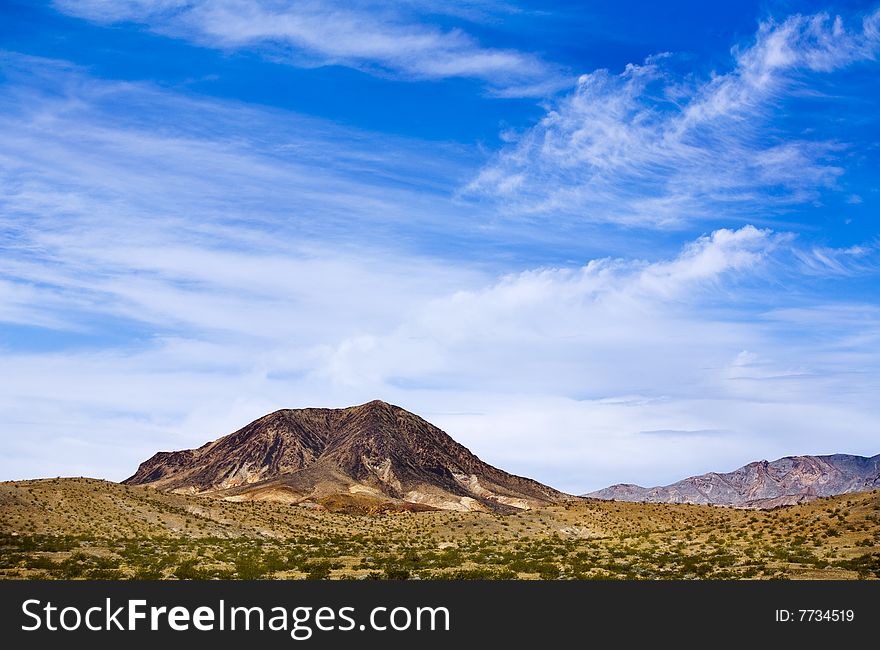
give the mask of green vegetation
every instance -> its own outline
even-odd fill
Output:
[[[231,503],[164,493],[83,479],[0,484],[0,577],[24,579],[417,579],[719,579],[880,578],[880,492],[849,495],[771,511],[747,511],[715,507],[582,501],[514,514],[438,512],[342,513],[271,502]]]
[[[747,553],[732,547],[721,538],[711,545],[705,542],[669,546],[652,537],[569,540],[554,536],[501,546],[489,540],[473,540],[448,549],[417,550],[402,538],[375,545],[368,556],[354,557],[355,548],[343,549],[337,544],[317,544],[307,539],[290,542],[263,542],[255,552],[252,539],[183,540],[172,538],[155,538],[148,540],[121,540],[109,549],[97,540],[39,535],[15,536],[0,536],[0,569],[9,577],[73,579],[166,578],[189,579],[330,578],[370,578],[404,580],[413,578],[458,580],[534,578],[545,579],[691,579],[784,578],[801,569],[855,572],[859,578],[880,578],[880,552],[861,553],[844,559],[828,559],[793,541],[781,546],[760,544]]]

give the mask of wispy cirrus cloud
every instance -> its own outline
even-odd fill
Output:
[[[268,0],[84,0],[56,0],[55,5],[61,12],[102,23],[134,22],[158,33],[187,40],[202,46],[231,50],[245,49],[259,52],[271,59],[299,66],[342,65],[382,75],[408,79],[466,78],[480,80],[496,94],[508,96],[542,96],[559,88],[567,82],[560,68],[544,61],[536,55],[516,50],[485,47],[461,28],[445,29],[427,23],[431,14],[461,14],[450,9],[422,3],[334,2],[330,1],[280,2]],[[492,9],[488,7],[477,12],[465,12],[471,17]]]
[[[645,259],[622,251],[617,257],[582,256],[579,262],[521,265],[506,273],[453,245],[485,216],[448,201],[469,158],[460,150],[346,129],[290,113],[183,95],[142,84],[95,80],[69,64],[6,55],[0,102],[0,317],[2,478],[75,473],[120,479],[157,448],[174,449],[200,444],[276,408],[360,403],[379,396],[432,419],[489,461],[579,493],[625,479],[657,485],[686,475],[792,452],[869,452],[876,441],[880,316],[874,306],[779,293],[777,285],[840,276],[836,269],[807,268],[812,250],[789,235],[755,227],[717,229]],[[436,235],[443,244],[427,251],[412,243]],[[696,431],[686,436],[646,436],[640,431]]]
[[[6,83],[0,93],[0,151],[3,210],[12,217],[0,225],[15,237],[64,230],[82,232],[85,225],[99,228],[115,222],[128,224],[131,233],[147,239],[154,230],[179,228],[193,238],[246,242],[246,231],[275,230],[328,241],[350,234],[360,222],[363,237],[392,238],[412,227],[431,228],[430,221],[454,220],[442,200],[458,182],[470,154],[459,147],[436,142],[430,144],[345,128],[299,114],[245,106],[233,101],[212,101],[165,91],[149,84],[99,80],[70,64],[7,53],[0,56]]]
[[[0,321],[70,331],[107,331],[121,326],[160,334],[210,330],[244,335],[248,322],[250,339],[309,331],[311,321],[299,315],[312,310],[339,311],[339,324],[346,309],[363,298],[363,323],[394,304],[369,298],[371,286],[405,275],[406,264],[386,252],[460,221],[445,199],[459,176],[462,151],[434,142],[428,148],[410,140],[372,134],[289,113],[183,96],[144,84],[97,80],[68,64],[6,53],[0,59],[6,82],[0,93],[0,273]],[[250,321],[254,300],[271,304],[278,317]],[[469,274],[424,261],[444,281]],[[346,305],[335,297],[342,290],[354,290]],[[433,291],[427,281],[417,293]]]
[[[844,170],[835,160],[842,143],[803,134],[781,134],[771,121],[781,102],[795,92],[802,92],[805,75],[828,73],[861,61],[874,61],[880,51],[880,10],[849,26],[840,18],[825,14],[792,16],[781,22],[762,22],[751,46],[735,49],[733,70],[703,78],[675,71],[676,56],[661,53],[638,65],[630,64],[618,75],[603,69],[581,76],[574,92],[554,105],[537,125],[521,134],[490,163],[467,188],[466,194],[496,202],[505,210],[521,214],[566,215],[589,221],[649,226],[663,226],[733,214],[759,215],[817,198],[821,190],[833,186]]]
[[[880,249],[877,243],[862,244],[842,248],[816,245],[795,250],[794,253],[804,272],[821,276],[835,275],[840,276],[849,276],[875,272],[878,268],[877,254]]]

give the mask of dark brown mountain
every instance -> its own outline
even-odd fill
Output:
[[[825,456],[792,456],[769,462],[765,460],[751,463],[729,473],[710,473],[687,478],[667,486],[648,488],[630,484],[619,484],[583,495],[587,497],[635,502],[711,504],[758,508],[768,508],[784,505],[793,505],[820,497],[872,490],[880,486],[880,455],[871,457],[837,454]]]
[[[562,500],[569,496],[532,480],[510,474],[485,463],[434,425],[401,408],[378,400],[359,406],[341,409],[313,408],[275,411],[224,437],[192,450],[160,452],[140,465],[136,473],[123,483],[150,486],[161,490],[193,494],[208,494],[232,500],[268,499],[346,509],[401,507],[406,509],[493,510],[525,509]]]

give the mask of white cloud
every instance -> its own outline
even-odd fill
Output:
[[[699,471],[730,468],[757,457],[803,452],[873,452],[876,442],[880,315],[872,306],[809,301],[803,271],[833,279],[838,273],[807,266],[817,258],[787,235],[753,227],[717,230],[686,243],[675,255],[656,250],[649,259],[605,258],[502,274],[458,251],[446,257],[425,255],[401,243],[412,231],[462,234],[480,215],[457,213],[445,199],[461,167],[460,152],[342,130],[296,116],[185,98],[138,85],[95,82],[58,64],[28,62],[53,93],[42,93],[22,81],[0,99],[0,141],[3,254],[0,258],[0,317],[8,323],[0,349],[1,477],[83,474],[121,479],[154,451],[199,445],[278,407],[343,406],[383,397],[435,421],[490,462],[569,490],[584,491],[617,481],[663,482]],[[777,287],[795,284],[806,293],[789,297]],[[659,437],[642,431],[703,431]]]
[[[75,268],[86,261],[116,279],[93,310],[167,326],[180,332],[98,351],[6,352],[0,376],[7,389],[0,400],[5,426],[27,436],[4,436],[3,476],[80,473],[122,478],[152,451],[198,445],[275,408],[313,405],[344,406],[378,397],[403,405],[440,425],[488,461],[576,492],[619,481],[666,482],[697,471],[728,469],[754,458],[804,452],[872,452],[880,414],[872,397],[880,387],[880,315],[866,307],[835,308],[753,311],[757,285],[778,280],[773,260],[790,248],[790,238],[750,227],[719,231],[695,240],[670,260],[598,259],[578,268],[540,268],[495,279],[410,258],[357,260],[350,253],[326,250],[306,259],[190,249],[68,248],[69,260],[50,284],[70,283],[72,300],[94,288]],[[643,431],[689,431],[657,437]],[[137,278],[151,277],[146,290]]]
[[[318,241],[334,246],[358,233],[360,243],[395,248],[398,240],[421,228],[458,227],[465,236],[470,226],[446,201],[468,161],[468,151],[439,142],[427,143],[348,129],[293,113],[182,96],[142,84],[94,80],[75,68],[56,62],[7,54],[0,56],[7,82],[0,97],[0,178],[4,213],[16,217],[0,223],[8,245],[14,248],[36,236],[47,240],[25,249],[32,261],[43,250],[73,245],[80,234],[93,238],[83,246],[116,244],[159,248],[169,244],[160,234],[173,231],[178,240],[233,250],[260,246],[267,253],[283,254],[293,234],[297,242]],[[44,263],[41,272],[50,272],[54,266]]]
[[[839,17],[795,15],[780,23],[763,22],[751,46],[735,53],[734,70],[702,80],[674,73],[675,56],[666,54],[650,57],[641,65],[629,65],[617,76],[603,69],[581,76],[574,92],[548,111],[544,118],[498,155],[468,187],[466,194],[495,200],[507,211],[572,216],[589,221],[647,225],[666,225],[727,214],[734,208],[748,208],[752,215],[816,198],[821,189],[833,186],[843,170],[832,161],[841,144],[789,136],[783,141],[775,140],[766,127],[780,100],[794,91],[805,72],[827,73],[857,61],[874,60],[880,48],[880,10],[866,17],[860,26],[847,29]]]
[[[667,261],[595,260],[580,268],[544,268],[508,276],[482,289],[460,291],[429,302],[386,334],[353,336],[324,351],[308,381],[326,382],[338,391],[372,389],[377,394],[389,394],[448,429],[482,455],[503,466],[576,491],[619,481],[666,482],[697,472],[732,468],[754,459],[795,453],[874,452],[878,410],[866,394],[880,386],[880,359],[869,342],[880,335],[878,314],[858,308],[861,316],[827,329],[808,316],[743,310],[745,303],[759,299],[754,286],[782,280],[775,258],[787,255],[792,239],[748,226],[737,231],[720,230],[685,246],[679,256]],[[642,431],[685,430],[703,432],[659,437],[643,435]],[[862,341],[843,356],[839,346],[854,345],[853,336]]]
[[[134,22],[144,24],[154,31],[210,47],[226,49],[257,49],[272,59],[300,66],[343,65],[387,75],[418,79],[469,78],[481,80],[500,94],[525,96],[546,94],[564,83],[559,71],[533,55],[509,49],[488,48],[460,29],[443,30],[424,23],[419,10],[431,10],[416,3],[412,5],[362,2],[276,2],[269,0],[120,0],[56,0],[55,5],[60,11],[100,23]]]
[[[675,259],[651,263],[628,260],[597,259],[580,268],[543,268],[510,275],[480,290],[463,290],[430,301],[387,335],[351,337],[328,351],[318,373],[341,385],[360,385],[388,381],[416,385],[423,382],[482,391],[530,391],[599,397],[630,394],[666,396],[707,382],[706,364],[720,368],[746,344],[761,339],[753,327],[712,316],[708,306],[720,289],[728,291],[760,269],[767,269],[764,262],[787,237],[748,226],[737,231],[721,230],[687,245]],[[701,317],[693,312],[700,306],[708,311]]]
[[[822,246],[813,246],[809,248],[796,249],[793,251],[804,272],[822,276],[834,275],[843,276],[849,276],[876,271],[878,267],[877,257],[878,247],[875,243],[867,245],[857,245],[841,248]]]

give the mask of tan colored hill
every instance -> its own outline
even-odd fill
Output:
[[[354,514],[268,501],[235,502],[86,479],[50,479],[0,483],[0,578],[404,578],[597,578],[654,579],[687,578],[739,579],[743,578],[844,579],[880,577],[880,491],[816,499],[809,503],[764,512],[703,505],[625,503],[584,499],[503,514],[490,511],[378,511],[372,514]]]
[[[306,408],[281,410],[264,416],[233,433],[195,449],[158,453],[140,465],[136,473],[123,483],[131,485],[145,485],[166,491],[191,494],[208,494],[231,500],[263,500],[318,504],[339,509],[440,509],[461,511],[527,509],[564,500],[569,496],[535,481],[510,474],[485,463],[437,427],[401,408],[377,400],[362,405],[343,409]]]
[[[668,486],[647,488],[630,484],[617,484],[583,496],[622,501],[660,503],[682,503],[728,505],[747,508],[769,508],[806,502],[820,497],[872,490],[880,486],[880,455],[869,457],[841,454],[822,456],[791,456],[772,461],[763,460],[751,463],[727,473],[709,473],[684,479]]]

